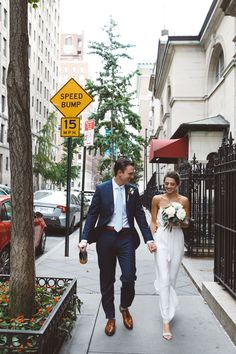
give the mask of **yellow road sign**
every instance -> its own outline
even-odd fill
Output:
[[[60,133],[61,137],[79,137],[80,135],[80,118],[76,117],[70,118],[72,117],[64,117],[62,118],[61,119],[61,124]]]
[[[68,117],[75,117],[79,115],[93,100],[91,96],[72,78],[50,99],[51,103],[61,112],[63,116]]]

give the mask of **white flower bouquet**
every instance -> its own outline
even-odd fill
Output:
[[[180,221],[183,222],[185,222],[187,218],[186,216],[186,212],[181,204],[176,202],[172,202],[162,210],[162,216],[164,223],[164,229],[167,229],[171,231],[173,226],[178,226]]]

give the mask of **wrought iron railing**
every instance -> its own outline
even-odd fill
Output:
[[[190,227],[184,231],[185,233],[185,244],[188,254],[197,256],[200,255],[208,256],[213,255],[214,249],[214,165],[198,163],[195,156],[195,154],[191,163],[187,162],[182,164],[179,169],[181,181],[179,189],[180,194],[187,196],[190,202],[190,214],[191,220]]]
[[[215,279],[225,286],[232,295],[236,298],[236,211],[236,146],[233,142],[232,136],[228,141],[225,141],[219,150],[215,163],[215,188],[216,192],[215,203],[215,251],[214,274]]]
[[[157,191],[156,176],[156,171],[152,176],[148,183],[147,184],[146,190],[144,192],[142,196],[142,203],[144,207],[146,207],[150,212],[151,208],[151,205],[153,196],[155,195]]]

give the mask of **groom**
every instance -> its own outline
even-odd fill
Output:
[[[121,281],[122,283],[119,309],[122,315],[124,324],[127,329],[133,329],[133,321],[128,309],[131,305],[135,295],[135,291],[134,284],[136,279],[135,250],[140,244],[139,236],[134,226],[134,218],[135,218],[150,252],[156,252],[156,247],[152,235],[147,223],[140,199],[138,189],[133,185],[129,184],[130,180],[134,178],[134,165],[129,159],[121,158],[116,161],[114,168],[114,178],[97,186],[89,211],[82,235],[82,239],[78,246],[83,251],[86,249],[87,243],[97,242],[96,246],[100,271],[100,286],[102,297],[102,304],[107,320],[105,332],[108,336],[112,336],[115,332],[114,281],[115,283],[116,262],[118,258],[121,270]]]

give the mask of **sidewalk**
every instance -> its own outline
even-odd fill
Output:
[[[80,265],[77,246],[79,234],[78,229],[70,238],[70,246],[69,257],[64,257],[65,248],[63,239],[54,249],[43,256],[36,261],[36,275],[68,277],[74,277],[78,279],[78,295],[83,304],[72,334],[72,338],[67,341],[61,349],[60,354],[99,354],[103,353],[110,354],[196,354],[203,352],[207,354],[236,354],[236,348],[192,282],[184,267],[190,269],[189,274],[195,272],[196,284],[201,278],[211,283],[213,277],[210,268],[212,268],[212,260],[205,260],[204,264],[199,258],[197,263],[185,257],[177,283],[177,289],[180,305],[172,324],[173,340],[168,342],[161,338],[162,323],[158,305],[158,297],[155,293],[153,284],[154,278],[153,256],[148,251],[143,241],[137,251],[137,269],[136,296],[131,311],[134,321],[134,330],[128,331],[123,325],[121,317],[118,311],[119,302],[120,274],[118,265],[115,289],[115,297],[117,313],[116,319],[117,325],[116,334],[112,337],[107,337],[104,332],[106,320],[101,306],[99,286],[99,276],[96,253],[94,244],[89,247],[88,252],[89,262],[85,265]],[[199,264],[202,265],[199,271]]]

